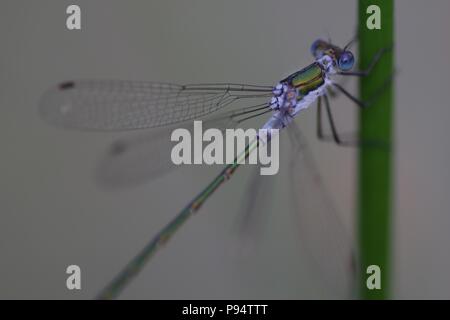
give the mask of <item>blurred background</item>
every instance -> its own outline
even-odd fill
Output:
[[[99,187],[93,178],[100,159],[113,141],[136,133],[100,133],[67,131],[50,127],[37,116],[37,104],[44,91],[62,80],[84,78],[147,80],[181,83],[230,82],[270,85],[311,62],[309,47],[317,37],[330,38],[337,44],[346,44],[356,34],[356,0],[223,1],[46,1],[3,0],[0,16],[1,53],[0,66],[0,159],[0,298],[90,299],[195,195],[216,175],[222,166],[195,166],[182,168],[156,180],[129,188],[106,190]],[[396,44],[397,64],[395,126],[395,198],[393,220],[393,298],[449,298],[450,240],[450,171],[447,167],[450,157],[447,122],[450,118],[450,109],[447,99],[450,47],[447,36],[450,1],[397,0],[396,5]],[[252,298],[256,299],[341,298],[321,283],[321,278],[299,249],[296,225],[292,223],[291,207],[287,200],[286,171],[277,178],[264,181],[273,186],[263,230],[252,240],[235,231],[244,200],[250,168],[244,167],[219,191],[204,206],[142,272],[123,293],[122,298],[176,299],[180,298],[227,299]],[[354,234],[356,151],[317,141],[315,133],[315,110],[307,110],[297,121],[306,137],[328,190],[350,235]],[[356,128],[357,109],[346,98],[339,98],[332,104],[339,129],[346,132]],[[68,31],[65,26],[67,5],[77,3],[82,9],[82,31]],[[66,266],[78,264],[82,271],[82,291],[69,291],[66,287]],[[345,83],[350,92],[357,92],[356,80]]]

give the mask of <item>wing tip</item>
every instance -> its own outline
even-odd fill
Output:
[[[65,81],[55,85],[43,93],[38,102],[38,114],[41,119],[48,124],[58,127],[66,127],[70,126],[70,119],[66,119],[66,114],[70,111],[71,107],[70,103],[65,102],[63,98],[64,92],[71,89],[76,85],[74,81]]]

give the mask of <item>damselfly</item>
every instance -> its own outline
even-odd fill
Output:
[[[207,84],[181,85],[154,82],[87,80],[65,82],[49,90],[42,99],[39,108],[40,114],[48,123],[65,128],[89,130],[128,130],[160,127],[164,130],[152,131],[148,141],[127,141],[116,144],[110,156],[117,161],[109,161],[110,167],[103,168],[103,178],[116,182],[122,178],[127,179],[134,174],[142,178],[142,173],[125,172],[124,176],[110,174],[137,156],[134,150],[142,151],[145,145],[148,155],[151,151],[153,163],[147,165],[148,170],[145,174],[151,177],[168,171],[171,166],[167,136],[161,133],[175,126],[187,126],[188,121],[214,115],[208,119],[208,126],[222,129],[236,126],[247,120],[271,113],[263,128],[274,129],[293,128],[288,130],[290,137],[298,145],[294,154],[299,158],[291,163],[292,179],[298,174],[314,174],[312,160],[308,158],[308,151],[293,120],[301,112],[317,100],[317,133],[320,140],[333,141],[340,145],[348,145],[354,142],[342,140],[335,126],[329,100],[329,89],[333,88],[342,93],[360,107],[367,107],[371,101],[360,101],[335,81],[335,76],[367,76],[386,50],[382,49],[374,57],[365,71],[351,71],[354,65],[354,56],[349,49],[352,41],[342,49],[329,41],[317,40],[311,45],[311,52],[315,59],[313,63],[287,77],[274,86],[211,83]],[[256,139],[248,144],[243,152],[238,155],[233,163],[226,166],[214,180],[208,185],[171,221],[155,236],[100,294],[99,298],[115,298],[150,259],[202,205],[220,186],[232,176],[241,161],[257,148],[260,141]],[[350,240],[332,242],[324,252],[315,255],[326,255],[328,259],[337,261],[334,265],[349,266],[352,255]],[[332,224],[328,211],[333,211],[331,205],[322,199],[312,204],[310,216],[322,211],[324,224]],[[316,240],[324,233],[333,232],[343,239],[345,231],[321,229],[319,225],[313,226],[309,225],[301,230]],[[323,100],[332,136],[324,135],[322,131],[322,102]],[[238,102],[260,100],[257,104],[237,109],[230,108]],[[302,187],[319,193],[323,192],[315,179],[316,189],[312,183]],[[299,163],[307,165],[303,169]],[[217,115],[218,111],[226,111]],[[340,225],[337,220],[334,225]]]

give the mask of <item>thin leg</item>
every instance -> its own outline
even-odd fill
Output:
[[[332,137],[323,135],[322,118],[322,110],[321,97],[319,97],[317,107],[317,133],[318,139],[322,141],[329,142],[333,141],[335,143],[340,146],[355,146],[359,145],[357,141],[343,141],[338,133],[334,122],[334,118],[331,109],[328,96],[324,95],[323,97],[325,101],[325,106],[332,134]]]
[[[394,76],[394,74],[392,74],[372,95],[369,99],[364,101],[357,98],[350,93],[340,85],[337,83],[332,83],[335,88],[336,88],[361,108],[366,108],[370,106],[375,102],[391,83]]]
[[[379,148],[385,150],[389,149],[389,145],[385,143],[380,141],[367,140],[361,141],[356,133],[338,133],[334,121],[334,119],[330,105],[328,96],[324,95],[323,97],[325,101],[325,106],[332,134],[332,135],[323,135],[322,118],[322,112],[321,99],[318,100],[317,111],[317,135],[319,140],[326,142],[334,142],[336,145],[346,147],[357,147],[366,146],[370,147]],[[346,138],[342,139],[343,135]]]
[[[322,127],[322,105],[321,101],[322,99],[319,95],[317,102],[317,119],[316,117],[317,123],[316,121],[317,136],[319,140],[323,140],[324,137]]]
[[[384,48],[378,51],[373,57],[370,64],[369,65],[366,69],[366,70],[359,71],[347,72],[341,71],[343,72],[338,72],[339,75],[348,76],[352,76],[365,77],[369,75],[374,67],[385,53],[392,50],[392,46],[386,48]]]
[[[340,85],[336,83],[333,83],[333,86],[337,88],[340,91],[348,98],[351,100],[360,107],[363,108],[364,108],[368,107],[371,103],[370,104],[366,101],[363,101],[357,98],[351,94],[345,89]]]
[[[330,106],[328,96],[326,95],[324,95],[325,105],[327,113],[330,126],[333,138],[336,144],[341,145],[342,143],[341,139],[340,139],[335,126],[333,117]]]

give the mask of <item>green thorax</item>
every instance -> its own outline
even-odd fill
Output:
[[[283,82],[286,82],[293,87],[297,88],[302,96],[306,95],[310,92],[315,90],[322,86],[325,82],[325,74],[323,70],[319,64],[316,62],[295,73],[286,78]]]

